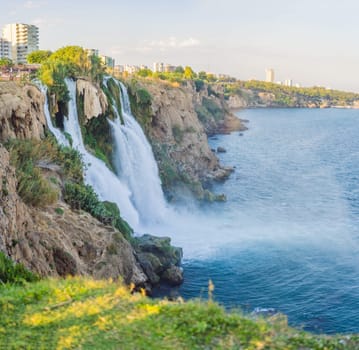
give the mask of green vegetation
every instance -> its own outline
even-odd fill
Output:
[[[113,169],[113,165],[111,161],[112,157],[113,149],[113,144],[108,140],[111,140],[111,131],[110,126],[107,120],[106,116],[99,116],[99,117],[88,120],[88,122],[81,127],[84,142],[88,150],[98,158],[102,160],[110,169]]]
[[[327,89],[323,87],[312,87],[308,88],[290,87],[262,81],[250,80],[252,81],[239,81],[232,83],[225,84],[225,93],[226,97],[236,94],[242,96],[245,90],[251,90],[257,93],[263,92],[275,94],[274,95],[273,105],[287,107],[300,107],[304,104],[309,103],[313,104],[319,107],[321,103],[325,101],[331,106],[340,105],[342,106],[347,105],[351,105],[354,101],[359,99],[359,94],[348,92]]]
[[[54,52],[46,59],[42,61],[42,65],[38,73],[40,79],[44,84],[48,86],[50,94],[55,94],[58,101],[68,102],[68,94],[64,79],[67,77],[84,77],[98,83],[102,81],[103,75],[105,72],[105,68],[102,64],[99,57],[92,55],[89,56],[84,48],[77,46],[66,46]]]
[[[52,52],[47,50],[36,50],[27,55],[27,62],[31,64],[38,63],[36,64],[41,64],[43,63],[51,56]]]
[[[2,58],[0,58],[0,69],[5,68],[9,68],[13,66],[13,63],[11,59],[4,57]]]
[[[105,115],[101,115],[95,118],[87,119],[84,113],[84,96],[81,94],[77,94],[76,98],[77,106],[77,110],[82,134],[84,143],[88,151],[98,158],[102,160],[110,169],[114,169],[111,161],[112,155],[112,144],[108,141],[111,137],[111,131],[110,126],[107,120],[107,112]],[[70,144],[73,142],[71,140]]]
[[[54,144],[51,142],[41,142],[33,140],[11,140],[7,145],[8,150],[10,151],[11,163],[16,169],[16,174],[18,182],[17,191],[25,203],[35,206],[44,206],[52,203],[56,201],[59,193],[57,188],[56,188],[46,179],[43,176],[39,166],[39,162],[44,161],[48,161],[50,156],[56,158],[56,152]]]
[[[359,336],[336,336],[332,337],[313,335],[288,327],[284,316],[277,316],[267,319],[251,319],[237,312],[228,312],[212,301],[204,302],[196,301],[184,302],[180,300],[173,302],[149,299],[138,293],[132,294],[132,287],[127,287],[118,282],[106,281],[96,281],[84,278],[70,278],[62,280],[45,280],[29,284],[24,287],[12,286],[0,287],[0,344],[6,344],[7,350],[28,349],[59,349],[107,349],[147,349],[262,349],[279,350],[283,349],[294,350],[300,349],[323,350],[344,350],[357,349],[359,342]],[[213,292],[213,285],[209,284],[209,297]]]
[[[23,285],[27,282],[31,282],[38,281],[40,278],[28,270],[21,264],[17,264],[7,257],[5,255],[3,252],[0,252],[0,286],[5,283],[12,284],[18,284]]]
[[[57,213],[55,214],[62,215],[64,214],[64,210],[62,208],[58,207],[53,210]]]
[[[152,119],[151,113],[151,109],[152,97],[150,93],[138,83],[137,79],[132,78],[129,82],[128,87],[128,91],[131,105],[131,109],[136,119],[141,125],[145,133],[149,134],[148,133]]]
[[[103,202],[99,200],[97,195],[91,186],[80,183],[68,182],[65,184],[64,199],[70,205],[72,209],[85,210],[101,222],[107,225],[111,225],[119,229],[126,239],[130,239],[133,231],[125,220],[121,218],[119,209],[116,204],[108,202]]]

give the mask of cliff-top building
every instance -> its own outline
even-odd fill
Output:
[[[10,57],[15,64],[24,64],[27,62],[26,58],[28,54],[39,49],[39,29],[34,25],[19,23],[7,24],[3,29],[3,39],[10,42]]]
[[[274,69],[270,68],[271,69],[266,69],[266,82],[270,82],[273,83],[274,81],[275,76],[274,73]]]

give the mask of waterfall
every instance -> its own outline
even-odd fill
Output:
[[[44,112],[48,128],[49,128],[50,132],[54,135],[56,139],[59,144],[65,146],[69,146],[69,143],[64,134],[58,129],[53,125],[49,109],[48,99],[47,92],[47,87],[44,85],[39,81],[35,81],[35,82],[38,86],[43,94],[45,98],[44,107]]]
[[[140,215],[143,224],[147,225],[156,223],[162,221],[167,209],[160,181],[158,168],[150,145],[141,127],[132,114],[127,89],[123,84],[113,79],[120,89],[121,110],[124,123],[123,125],[113,99],[112,104],[116,117],[115,121],[108,120],[112,129],[115,147],[114,164],[119,177],[128,187],[132,194],[131,198]],[[107,85],[107,79],[103,82]]]
[[[116,203],[120,209],[121,215],[135,230],[138,226],[139,222],[139,216],[137,211],[131,202],[130,198],[131,194],[129,190],[111,170],[107,167],[105,163],[88,152],[84,145],[78,118],[76,100],[76,82],[70,79],[66,78],[65,81],[70,96],[70,100],[68,106],[69,115],[64,118],[64,130],[72,136],[72,146],[78,150],[82,156],[85,166],[85,182],[93,187],[100,200],[108,201]]]

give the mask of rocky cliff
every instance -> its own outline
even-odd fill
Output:
[[[20,139],[29,138],[33,138],[40,139],[44,134],[46,123],[43,112],[44,98],[39,90],[34,85],[28,85],[20,86],[13,82],[0,82],[0,140],[6,140],[10,138],[16,138]]]
[[[163,184],[166,190],[175,196],[179,193],[173,190],[179,187],[182,193],[184,185],[192,191],[199,199],[217,199],[206,188],[207,184],[214,180],[224,180],[232,170],[221,165],[215,153],[209,148],[207,135],[217,133],[243,129],[241,122],[229,112],[225,104],[222,91],[213,90],[205,84],[199,88],[189,81],[186,85],[179,86],[166,82],[145,80],[128,82],[133,102],[133,111],[137,118],[142,124],[152,145],[159,167]],[[148,92],[151,98],[145,104],[141,100],[144,91]],[[218,200],[224,198],[219,195]]]
[[[182,255],[181,250],[171,246],[169,239],[151,237],[150,242],[148,236],[136,238],[136,251],[120,231],[109,224],[104,224],[82,210],[74,210],[63,200],[65,187],[64,168],[61,164],[53,162],[50,148],[48,154],[43,153],[36,163],[31,165],[50,186],[55,188],[58,194],[52,204],[29,205],[19,194],[19,180],[8,150],[2,144],[12,139],[42,139],[46,126],[43,110],[44,98],[38,89],[31,85],[20,86],[13,83],[1,83],[0,88],[0,119],[1,123],[0,138],[0,250],[12,259],[23,264],[32,271],[43,276],[90,275],[96,278],[123,278],[125,282],[148,288],[152,285],[163,280],[176,284],[182,281],[182,271],[178,268]],[[103,115],[107,106],[106,96],[99,88],[84,81],[78,81],[78,93],[82,94],[84,110],[87,118],[91,119],[99,114]],[[154,267],[150,261],[158,261]]]

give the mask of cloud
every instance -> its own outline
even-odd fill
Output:
[[[25,2],[23,6],[28,9],[32,9],[41,7],[47,5],[47,1],[33,1],[29,0]]]
[[[191,37],[185,39],[181,39],[181,40],[173,36],[168,38],[160,40],[154,40],[148,43],[145,47],[152,48],[156,48],[161,50],[174,49],[182,48],[195,47],[200,45],[200,41],[198,39]]]

